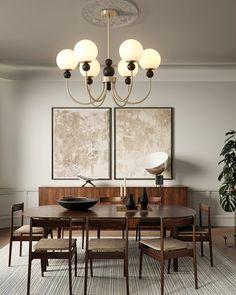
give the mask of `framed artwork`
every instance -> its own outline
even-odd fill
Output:
[[[52,110],[52,179],[78,179],[78,175],[88,178],[103,179],[111,179],[111,108],[72,108],[54,107]]]
[[[163,107],[157,108],[150,107],[142,108],[134,107],[136,108],[115,108],[114,113],[115,136],[114,143],[115,147],[114,164],[114,175],[115,179],[120,179],[124,178],[131,179],[153,179],[154,175],[149,174],[144,168],[144,159],[150,154],[156,152],[166,152],[168,155],[167,169],[163,173],[165,179],[172,179],[172,130],[173,112],[172,108]]]

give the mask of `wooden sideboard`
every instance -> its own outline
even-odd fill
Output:
[[[39,205],[50,205],[57,204],[57,200],[63,197],[68,196],[74,196],[94,198],[105,197],[112,197],[120,196],[120,187],[91,187],[39,187]],[[148,197],[162,196],[163,205],[168,205],[187,206],[188,202],[188,188],[184,186],[170,186],[166,187],[146,187]],[[143,191],[143,187],[127,187],[127,194],[132,194],[136,200],[140,197]]]

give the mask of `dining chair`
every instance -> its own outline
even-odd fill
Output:
[[[32,261],[35,259],[41,259],[41,274],[43,278],[46,268],[48,259],[67,259],[69,267],[69,294],[72,295],[72,277],[71,273],[72,267],[72,262],[73,256],[75,261],[75,276],[77,276],[77,248],[76,239],[72,239],[72,221],[70,217],[56,218],[37,218],[31,217],[30,222],[30,236],[29,247],[28,270],[27,291],[27,295],[31,294],[30,293],[30,289],[31,273]],[[48,229],[57,228],[61,228],[65,225],[69,230],[69,238],[47,238],[47,233]],[[42,227],[44,230],[44,238],[41,238],[36,244],[32,245],[33,239],[33,227]]]
[[[195,225],[194,216],[187,217],[176,217],[164,218],[164,217],[160,219],[161,223],[160,228],[160,238],[154,238],[150,239],[140,240],[140,254],[139,275],[139,279],[141,279],[142,273],[142,266],[143,254],[147,255],[159,261],[160,262],[161,282],[161,295],[165,294],[164,293],[164,261],[167,260],[169,265],[170,260],[173,259],[177,262],[179,257],[189,256],[193,258],[194,278],[195,284],[195,288],[198,289],[197,271],[196,252]],[[185,242],[177,239],[172,236],[165,237],[164,233],[164,229],[172,229],[172,232],[174,235],[176,227],[180,228],[180,227],[190,226],[192,229],[192,245],[190,246]]]
[[[99,202],[100,204],[104,205],[108,204],[121,205],[122,203],[122,201],[121,197],[100,197]],[[97,231],[97,237],[100,238],[101,232],[101,230],[98,226]],[[124,230],[122,230],[122,238],[124,238]],[[116,228],[114,227],[109,229],[116,230]]]
[[[11,213],[10,232],[9,253],[8,266],[11,267],[12,247],[13,241],[17,241],[20,242],[19,255],[22,256],[22,242],[25,241],[29,242],[30,236],[30,226],[26,224],[24,224],[24,218],[23,214],[24,208],[24,204],[23,202],[21,203],[13,204],[11,208]],[[34,227],[32,230],[32,241],[36,241],[40,240],[43,236],[43,228],[39,227]],[[20,225],[18,226],[16,225],[19,218],[20,218]]]
[[[199,225],[196,226],[196,231],[195,229],[196,237],[196,241],[201,243],[201,256],[203,257],[204,253],[203,246],[203,242],[208,242],[209,245],[210,261],[211,266],[213,267],[213,257],[212,244],[211,223],[211,208],[208,204],[200,203],[199,206]],[[187,228],[182,228],[182,229],[178,231],[178,238],[184,241],[190,241],[192,238],[192,234],[191,229]]]
[[[141,237],[141,230],[148,230],[152,229],[156,230],[160,230],[160,222],[159,225],[156,218],[142,218],[138,220],[136,227],[136,241],[140,241]],[[152,204],[161,205],[161,197],[149,197],[148,202],[149,200],[149,204]]]
[[[84,249],[85,232],[85,218],[73,218],[72,221],[72,233],[75,230],[81,230],[82,236],[82,249]],[[63,239],[64,236],[64,232],[65,234],[66,227],[64,226],[61,230],[61,235]]]
[[[124,263],[124,275],[126,278],[126,291],[127,295],[129,294],[129,290],[128,259],[128,220],[126,217],[118,218],[108,218],[88,217],[86,221],[86,243],[85,266],[85,272],[84,295],[88,294],[87,293],[88,264],[90,261],[90,273],[93,278],[93,259],[122,259]],[[102,238],[104,237],[96,238],[90,238],[90,232],[92,228],[97,225],[99,225],[100,229],[105,229],[113,227],[118,228],[125,231],[125,238]]]

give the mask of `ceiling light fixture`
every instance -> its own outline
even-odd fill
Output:
[[[101,13],[101,17],[106,17],[107,33],[107,58],[103,69],[102,90],[100,94],[95,98],[91,93],[91,86],[94,78],[100,73],[100,64],[96,59],[98,52],[96,44],[89,40],[81,40],[75,45],[74,50],[69,49],[65,49],[59,52],[56,59],[57,65],[60,69],[64,71],[64,77],[66,80],[66,86],[69,96],[76,102],[83,105],[92,105],[98,107],[102,105],[105,100],[107,93],[111,92],[112,97],[117,106],[122,107],[128,104],[137,104],[143,102],[149,95],[151,91],[151,81],[154,74],[154,70],[158,68],[161,62],[160,54],[155,50],[150,48],[143,50],[143,46],[139,41],[132,39],[126,40],[120,45],[119,52],[121,59],[117,66],[118,72],[121,76],[125,78],[124,82],[127,86],[127,94],[122,98],[118,93],[116,87],[117,80],[115,76],[115,71],[110,54],[110,32],[111,18],[116,19],[116,22],[119,22],[119,15],[122,19],[122,25],[124,25],[124,13],[116,9],[103,9]],[[71,93],[69,85],[69,80],[71,76],[71,71],[75,70],[78,66],[81,74],[85,77],[85,84],[89,99],[87,102],[81,101],[74,97]],[[138,68],[140,66],[146,71],[146,75],[149,80],[149,88],[147,94],[142,99],[136,100],[129,99],[133,88],[133,78],[138,72]],[[132,6],[134,5],[126,1],[120,0],[119,4],[125,2],[125,6],[127,10],[127,3]],[[128,17],[125,18],[126,23],[128,18]],[[95,1],[96,5],[99,1]],[[94,3],[91,4],[94,8]]]

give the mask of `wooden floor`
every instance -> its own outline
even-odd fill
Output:
[[[212,229],[213,246],[223,252],[226,257],[227,257],[236,264],[236,244],[233,248],[234,242],[233,234],[234,232],[234,228],[232,227],[218,227]],[[9,243],[9,229],[0,229],[0,248],[4,247],[5,245]],[[153,233],[147,231],[143,233],[145,236],[149,236]],[[136,232],[132,231],[131,230],[130,235],[130,236],[134,236]],[[225,241],[224,236],[227,236],[227,245],[225,245]],[[106,231],[106,235],[110,236],[110,233]],[[80,235],[80,233],[77,234]]]

